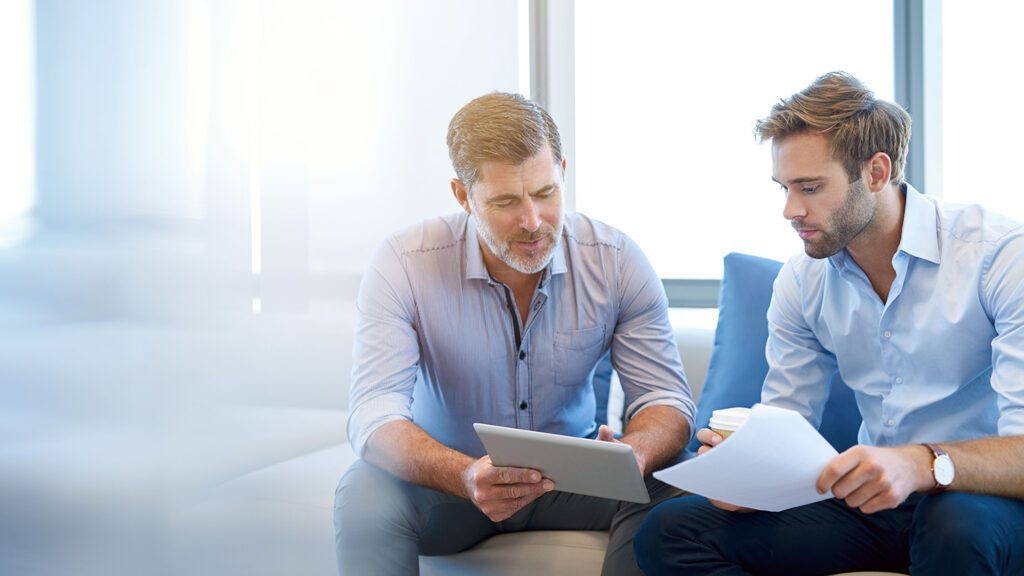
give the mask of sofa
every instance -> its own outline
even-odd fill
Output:
[[[0,408],[0,570],[1,574],[44,576],[72,573],[87,576],[130,574],[209,576],[335,575],[333,497],[337,482],[355,457],[346,440],[346,388],[354,318],[352,303],[292,314],[262,314],[220,323],[212,313],[173,322],[114,307],[103,318],[50,318],[57,306],[40,300],[40,286],[20,292],[4,286],[8,330],[0,335],[0,365],[4,366],[5,402]],[[675,335],[691,387],[699,402],[698,426],[706,422],[712,408],[755,403],[763,375],[764,313],[779,263],[732,254],[726,258],[717,328],[674,319]],[[605,532],[563,531],[499,535],[457,555],[421,558],[421,573],[429,575],[599,574],[607,537]],[[858,420],[848,392],[836,381],[822,429],[839,448],[852,442]],[[84,286],[73,268],[54,267],[52,286],[42,291],[72,308],[96,310],[106,290],[61,292],[63,286]],[[607,416],[612,426],[622,411],[622,398],[610,377]],[[115,295],[109,306],[128,306],[134,300]],[[165,275],[165,283],[188,275]],[[188,296],[188,284],[173,290]]]
[[[236,547],[247,552],[232,559],[237,562],[244,557],[246,574],[333,574],[335,570],[332,519],[333,492],[339,478],[355,457],[347,445],[340,443],[242,475],[220,486],[206,503],[212,547]],[[716,329],[679,325],[673,331],[698,407],[698,427],[705,425],[714,408],[754,404],[759,398],[760,381],[768,369],[762,355],[767,334],[765,318],[773,281],[782,263],[733,253],[726,258]],[[537,532],[497,535],[462,553],[438,557],[420,557],[421,573],[427,576],[561,574],[599,574],[608,533],[579,531]],[[836,381],[822,421],[822,432],[840,451],[854,443],[859,420],[851,391],[840,381]],[[621,393],[617,395],[612,377],[608,411],[613,426],[616,410],[621,411]],[[210,574],[227,573],[217,571],[231,566],[215,566]]]

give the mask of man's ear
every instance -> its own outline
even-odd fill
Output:
[[[892,162],[890,157],[884,152],[877,152],[866,162],[867,182],[869,190],[873,192],[879,192],[889,183],[892,171]]]
[[[462,182],[458,179],[452,179],[450,183],[453,194],[458,202],[468,214],[472,214],[471,204],[468,197],[468,191]]]

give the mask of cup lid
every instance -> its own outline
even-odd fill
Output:
[[[751,408],[735,407],[721,410],[714,410],[709,423],[710,427],[726,430],[736,430],[745,423],[749,416]]]

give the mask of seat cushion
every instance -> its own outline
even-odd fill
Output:
[[[609,533],[602,531],[527,531],[497,535],[462,553],[445,556],[420,556],[420,572],[422,576],[533,576],[539,574],[569,574],[583,576],[600,575]]]
[[[697,429],[707,427],[713,410],[737,406],[749,407],[760,401],[761,388],[768,369],[765,353],[768,331],[766,315],[771,299],[774,280],[782,266],[782,262],[748,255],[732,253],[725,257],[719,301],[719,314],[714,343],[707,374],[698,404]],[[861,420],[852,392],[836,374],[832,379],[830,396],[823,415],[820,432],[837,450],[842,451],[856,443],[857,433]],[[688,449],[696,452],[700,443],[694,438]]]

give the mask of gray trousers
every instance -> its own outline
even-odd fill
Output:
[[[416,575],[419,569],[419,555],[446,555],[463,551],[496,534],[526,530],[609,530],[610,537],[602,572],[603,576],[640,575],[632,543],[633,537],[648,511],[662,501],[684,493],[653,478],[646,479],[652,502],[648,504],[637,504],[553,491],[542,496],[505,521],[493,523],[468,500],[405,482],[360,459],[349,469],[341,480],[335,494],[334,515],[337,560],[341,576],[386,575]]]

